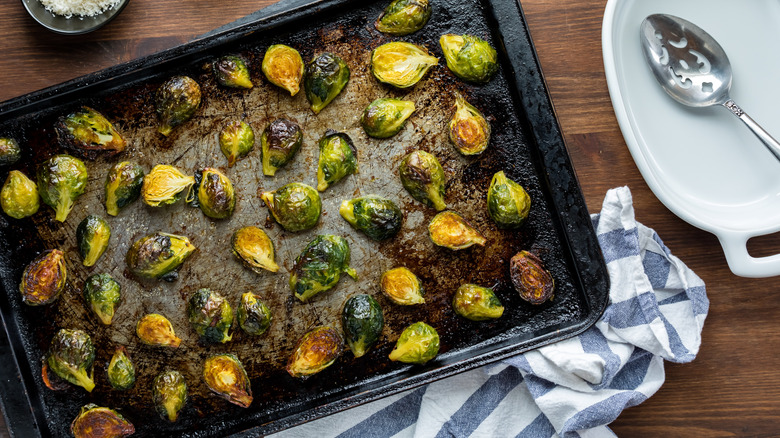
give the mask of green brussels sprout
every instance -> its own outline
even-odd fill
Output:
[[[321,371],[334,363],[343,350],[343,342],[341,337],[335,329],[325,326],[319,326],[306,333],[298,342],[293,353],[289,359],[286,368],[287,372],[293,377],[298,378],[306,378]]]
[[[350,249],[347,240],[342,237],[333,235],[317,235],[304,249],[301,254],[297,257],[290,275],[289,285],[294,294],[300,301],[305,302],[314,295],[332,288],[337,284],[342,273],[346,273],[354,279],[357,279],[357,272],[349,266],[350,258]]]
[[[240,327],[249,335],[260,335],[266,332],[270,326],[272,319],[271,309],[261,301],[260,297],[251,292],[247,292],[242,295],[241,300],[236,312],[237,320]]]
[[[193,207],[199,207],[206,216],[216,219],[225,219],[231,216],[235,208],[236,200],[234,188],[229,178],[217,169],[213,168],[203,168],[196,173],[194,190],[198,194],[189,202]]]
[[[251,89],[253,86],[248,68],[245,62],[241,57],[234,55],[227,55],[221,57],[214,62],[213,67],[214,74],[218,83],[223,86],[233,88],[238,88]]]
[[[458,250],[465,249],[473,245],[485,246],[486,240],[482,234],[477,230],[460,215],[452,211],[445,211],[436,215],[428,226],[429,235],[434,244],[454,250]]]
[[[264,175],[269,176],[274,176],[276,171],[292,160],[303,144],[303,133],[298,124],[286,119],[278,119],[273,121],[266,127],[261,136],[262,160],[262,166]]]
[[[262,273],[262,269],[272,272],[277,272],[279,267],[275,260],[275,251],[273,242],[263,230],[254,226],[248,226],[236,230],[232,236],[231,241],[232,251],[235,256],[240,259],[245,266],[258,273]]]
[[[369,195],[363,197],[342,201],[339,212],[342,217],[356,229],[363,232],[370,238],[376,241],[384,240],[395,236],[401,229],[403,218],[403,214],[400,209],[393,201],[373,195]]]
[[[139,198],[144,180],[144,170],[138,165],[130,162],[124,161],[111,167],[108,172],[105,183],[105,202],[107,214],[113,216],[117,216],[120,209],[130,204]]]
[[[40,203],[37,185],[24,174],[16,170],[11,170],[0,192],[0,205],[5,213],[12,218],[19,219],[33,215],[38,211]]]
[[[84,266],[90,267],[94,265],[107,249],[111,233],[109,225],[103,218],[93,215],[88,215],[81,221],[76,230],[76,237],[78,249]]]
[[[531,200],[529,196],[522,186],[506,177],[503,171],[499,171],[493,177],[487,195],[487,210],[490,217],[501,228],[518,228],[524,224],[528,216],[531,205]]]
[[[83,295],[88,308],[94,313],[103,324],[110,325],[114,317],[116,308],[119,304],[121,297],[121,286],[113,278],[110,274],[102,273],[88,277],[83,288]]]
[[[528,251],[521,251],[510,259],[510,277],[515,288],[523,299],[529,303],[537,305],[553,299],[555,286],[553,277],[545,268],[542,261],[534,254]]]
[[[487,288],[473,284],[463,284],[458,289],[453,297],[452,305],[455,312],[461,316],[474,321],[482,321],[499,318],[503,315],[504,309],[502,304],[495,294],[492,289]]]
[[[297,50],[291,47],[280,44],[276,44],[268,47],[265,53],[261,66],[262,70],[266,77],[271,83],[288,91],[293,97],[299,92],[304,73],[304,63],[301,56]]]
[[[490,125],[482,114],[474,107],[465,100],[461,95],[456,96],[456,109],[454,114],[448,125],[449,131],[449,138],[452,143],[459,152],[464,155],[476,155],[482,153],[488,146],[491,130]]]
[[[424,298],[425,292],[423,287],[418,277],[408,269],[404,267],[398,267],[389,270],[383,273],[380,280],[380,287],[385,296],[395,303],[401,305],[407,305],[422,304],[426,302]]]
[[[194,252],[195,248],[185,236],[159,232],[142,237],[134,242],[126,254],[126,263],[131,273],[141,278],[156,279],[162,279],[166,281],[175,281],[178,277],[177,270],[186,259]]]
[[[374,24],[376,29],[381,32],[396,36],[401,36],[413,33],[419,30],[427,23],[431,16],[432,12],[432,8],[428,0],[394,0],[389,4],[378,18]]]
[[[124,347],[117,347],[107,367],[107,375],[110,386],[117,390],[124,391],[133,387],[136,379],[135,374],[135,367],[127,355]]]
[[[172,204],[178,201],[185,190],[190,190],[195,183],[195,178],[190,176],[185,175],[173,166],[167,165],[155,165],[149,173],[144,177],[142,185],[141,192],[144,202],[150,206],[155,207]]]
[[[438,353],[440,345],[440,340],[437,331],[429,325],[423,322],[417,322],[404,329],[389,357],[390,360],[414,364],[423,364],[434,358]]]
[[[177,337],[170,321],[165,316],[158,314],[147,314],[139,320],[136,326],[136,333],[140,340],[145,344],[153,346],[178,348],[182,340]]]
[[[90,392],[94,389],[95,384],[93,378],[93,367],[95,356],[95,349],[92,339],[86,332],[76,329],[60,329],[52,340],[46,360],[49,369],[61,378],[75,385],[80,386]]]
[[[319,157],[317,174],[318,182],[317,191],[323,191],[343,178],[348,175],[358,173],[357,152],[351,139],[346,133],[338,133],[332,130],[328,130],[319,141],[320,156]]]
[[[427,206],[435,208],[438,212],[444,210],[446,207],[445,201],[446,179],[443,168],[435,156],[427,152],[421,150],[417,150],[410,153],[403,158],[399,168],[399,172],[402,184],[412,197]]]
[[[55,125],[55,129],[60,145],[90,159],[95,158],[98,154],[103,153],[114,155],[122,152],[126,146],[126,141],[105,116],[91,108],[83,106],[79,109],[59,118]]]
[[[323,53],[312,60],[306,68],[304,79],[304,85],[306,96],[311,105],[311,109],[317,114],[323,109],[341,92],[348,82],[350,77],[350,70],[347,64],[339,57],[331,53]]]
[[[23,273],[19,288],[24,303],[32,306],[45,305],[54,302],[61,294],[65,287],[67,276],[64,253],[57,249],[45,251],[36,257],[31,263],[27,265]]]
[[[91,403],[82,407],[78,415],[71,424],[70,429],[75,438],[120,438],[129,436],[135,433],[135,429],[133,425],[120,414],[111,408],[101,407]]]
[[[152,386],[152,395],[156,410],[162,418],[175,423],[181,410],[184,406],[188,398],[187,385],[183,375],[179,371],[173,370],[167,370],[158,375],[155,379]]]
[[[343,306],[342,316],[342,325],[344,330],[346,342],[353,354],[357,358],[363,356],[380,337],[384,324],[384,319],[381,307],[375,298],[369,295],[361,294],[350,297]]]
[[[415,110],[415,106],[414,102],[391,98],[380,98],[372,102],[365,110],[361,119],[361,123],[365,131],[369,136],[377,138],[386,138],[391,137],[399,132],[403,127],[406,121]]]
[[[321,200],[319,194],[314,188],[302,183],[289,183],[272,192],[263,192],[260,197],[266,204],[275,221],[281,225],[286,231],[295,232],[311,229],[317,224],[321,213]]]
[[[156,94],[156,111],[159,121],[158,132],[167,137],[171,133],[173,129],[189,120],[194,114],[200,105],[201,99],[201,89],[197,82],[193,79],[187,76],[178,75],[169,79],[161,85]]]
[[[243,366],[237,357],[232,354],[219,354],[208,357],[205,361],[203,368],[203,380],[211,391],[230,402],[244,408],[248,408],[251,404],[253,399],[250,380]]]
[[[87,169],[82,161],[69,155],[61,154],[53,157],[43,163],[38,167],[37,176],[38,191],[43,202],[55,209],[56,214],[55,219],[60,222],[64,222],[73,207],[75,200],[85,192],[87,181]]]
[[[460,35],[446,34],[441,36],[439,41],[449,69],[457,76],[465,81],[477,83],[487,83],[498,70],[498,59],[496,50],[486,41],[478,37],[470,35]]]
[[[228,301],[221,295],[217,292],[206,288],[202,288],[195,292],[188,301],[187,311],[188,319],[196,333],[207,343],[224,343],[229,341],[233,338],[229,333],[231,327],[233,323],[234,317],[233,311]]]
[[[238,159],[245,157],[254,148],[255,136],[252,127],[244,121],[234,120],[227,124],[220,133],[218,139],[221,151],[228,160],[228,167],[233,167]]]
[[[14,164],[20,160],[21,156],[21,149],[17,141],[11,138],[4,137],[0,137],[0,166],[9,166]]]
[[[438,58],[430,55],[424,48],[407,42],[396,41],[383,44],[372,51],[371,58],[371,71],[375,78],[380,82],[388,84],[398,88],[409,88],[419,82],[429,69],[438,64]]]

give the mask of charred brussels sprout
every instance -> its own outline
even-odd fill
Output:
[[[474,107],[465,100],[462,96],[458,95],[456,99],[456,110],[452,118],[449,123],[449,138],[452,143],[459,152],[464,155],[476,155],[482,153],[487,147],[489,142],[491,130],[490,125],[482,114]]]
[[[203,368],[203,378],[205,383],[212,392],[232,403],[244,408],[248,408],[251,404],[253,399],[250,380],[243,366],[237,357],[232,354],[220,354],[208,357],[205,361]]]
[[[402,184],[412,197],[422,203],[439,211],[443,210],[447,207],[444,200],[446,187],[446,179],[443,168],[435,156],[427,152],[421,150],[417,150],[405,156],[402,161],[399,168],[399,172]]]
[[[90,403],[82,407],[78,415],[71,424],[70,429],[75,438],[120,438],[129,436],[135,433],[135,429],[133,425],[115,410]]]
[[[0,166],[8,166],[14,164],[20,160],[21,156],[21,149],[17,141],[11,138],[4,137],[0,137]]]
[[[498,60],[496,50],[486,41],[478,37],[470,35],[461,35],[445,34],[440,37],[440,45],[446,59],[448,68],[457,76],[465,81],[477,83],[487,83],[498,70]]]
[[[365,110],[361,119],[361,123],[365,131],[369,136],[377,138],[388,138],[398,133],[403,127],[409,116],[414,112],[415,108],[414,102],[391,98],[381,98],[372,102]]]
[[[105,153],[112,155],[122,152],[126,146],[125,140],[106,117],[94,109],[85,106],[65,116],[60,117],[55,125],[55,129],[60,145],[92,160],[98,153]]]
[[[241,300],[236,312],[236,315],[239,326],[249,335],[260,335],[266,332],[270,326],[272,319],[272,315],[270,310],[260,299],[260,297],[250,292],[247,292],[242,295]]]
[[[254,131],[250,125],[243,121],[234,120],[230,122],[220,133],[218,139],[221,151],[228,160],[228,167],[234,166],[237,160],[243,158],[253,149],[255,141]]]
[[[248,68],[245,62],[241,57],[234,55],[227,55],[221,57],[214,62],[213,66],[214,74],[218,83],[223,86],[234,88],[252,89],[253,85]]]
[[[95,349],[92,339],[86,332],[76,329],[60,329],[52,340],[46,361],[48,368],[61,378],[75,385],[80,386],[91,392],[95,385],[93,378],[93,367],[95,356]]]
[[[170,321],[162,315],[158,314],[147,314],[139,320],[136,326],[136,333],[140,340],[145,344],[153,346],[168,347],[176,348],[181,344],[181,339],[177,337]]]
[[[292,160],[303,144],[303,133],[298,124],[286,119],[278,119],[271,122],[266,128],[261,136],[262,160],[262,166],[264,175],[269,176],[274,176],[276,171]]]
[[[304,79],[304,85],[306,96],[311,105],[311,109],[317,114],[324,108],[343,90],[350,78],[350,70],[346,63],[339,57],[331,53],[323,53],[318,56],[309,63],[306,69]]]
[[[474,245],[484,246],[486,240],[482,234],[467,222],[463,217],[456,213],[451,211],[445,211],[436,215],[428,226],[429,235],[434,244],[454,250],[464,249]]]
[[[196,333],[207,343],[224,343],[229,341],[233,338],[229,333],[234,318],[233,311],[229,303],[223,296],[216,292],[206,288],[202,288],[195,292],[188,301],[187,311],[188,319]]]
[[[235,208],[236,200],[234,188],[230,180],[225,175],[215,168],[204,168],[197,173],[195,179],[195,189],[197,194],[197,198],[193,200],[192,204],[199,207],[206,216],[216,219],[225,219],[231,216]]]
[[[475,321],[482,321],[499,318],[503,315],[504,308],[502,304],[491,289],[472,284],[464,284],[459,287],[453,298],[452,305],[455,312],[460,315],[468,319]]]
[[[286,231],[294,232],[311,229],[317,224],[321,213],[321,200],[319,194],[314,188],[302,183],[290,183],[272,192],[263,192],[260,197],[266,204],[275,221],[281,225]]]
[[[355,147],[350,137],[344,133],[338,133],[332,130],[328,130],[319,141],[319,146],[320,154],[318,164],[317,176],[318,182],[317,191],[323,191],[343,178],[348,175],[358,173],[358,166]]]
[[[176,168],[169,165],[155,165],[149,173],[144,177],[141,190],[144,202],[150,206],[155,207],[172,204],[178,201],[185,190],[189,190],[195,183],[195,178],[190,176],[185,175]]]
[[[271,83],[288,91],[293,97],[299,92],[304,73],[304,63],[299,53],[296,49],[282,44],[276,44],[269,47],[266,51],[262,63],[262,70],[266,77]]]
[[[517,228],[523,225],[527,218],[530,210],[531,203],[531,199],[522,186],[511,180],[506,177],[503,171],[499,171],[493,177],[487,195],[487,207],[488,213],[491,218],[500,228]]]
[[[378,31],[392,35],[399,36],[410,34],[419,30],[427,23],[431,16],[432,10],[431,6],[428,0],[393,0],[385,9],[375,22],[375,26]]]
[[[179,371],[173,370],[167,370],[157,376],[154,381],[152,387],[152,395],[156,410],[162,418],[172,422],[177,421],[179,413],[186,403],[188,395],[187,385],[183,375]]]
[[[361,294],[353,296],[346,301],[342,313],[342,324],[344,331],[347,344],[356,358],[363,356],[374,343],[378,340],[384,326],[384,320],[382,310],[376,299],[369,295]]]
[[[124,347],[118,347],[112,357],[107,368],[107,375],[109,383],[113,389],[122,391],[127,390],[133,387],[136,379],[135,374],[135,368],[131,360],[127,355]]]
[[[279,267],[275,260],[275,255],[274,244],[265,232],[260,228],[253,226],[248,226],[236,230],[232,236],[231,241],[232,250],[233,254],[241,260],[244,265],[256,272],[261,273],[263,269],[272,272],[277,272]]]
[[[425,291],[418,277],[408,269],[404,267],[397,267],[384,272],[381,277],[380,283],[380,287],[383,293],[393,302],[400,305],[408,305],[421,304],[425,303],[424,295]]]
[[[355,270],[349,267],[350,257],[350,250],[348,242],[343,237],[332,235],[319,235],[306,246],[301,254],[297,257],[290,276],[289,285],[294,294],[303,303],[316,294],[333,288],[338,282],[342,273],[346,273],[354,279],[358,278]]]
[[[20,171],[13,170],[9,173],[0,193],[0,205],[5,213],[12,218],[19,219],[33,215],[38,211],[40,205],[37,185]]]
[[[340,215],[357,230],[364,232],[367,236],[376,241],[380,241],[393,237],[400,231],[403,219],[403,215],[400,209],[393,201],[373,195],[369,195],[351,200],[346,200],[342,202],[339,210]]]
[[[541,304],[553,298],[554,290],[554,280],[550,273],[545,268],[541,260],[534,254],[528,251],[521,251],[510,259],[510,276],[515,288],[523,299],[532,304]]]
[[[168,281],[173,281],[179,277],[176,271],[195,249],[187,237],[165,233],[157,232],[157,233],[145,236],[135,241],[128,251],[126,258],[126,263],[132,274],[142,278],[155,279],[162,279]]]
[[[373,50],[371,57],[371,72],[378,81],[400,88],[409,88],[419,82],[429,69],[438,64],[438,58],[430,55],[424,48],[410,43],[397,41],[384,44]]]
[[[197,82],[193,79],[187,76],[174,76],[161,85],[156,94],[156,110],[159,122],[158,128],[158,132],[167,136],[172,132],[173,128],[182,124],[189,120],[194,114],[200,105],[201,99],[201,89]]]
[[[112,166],[107,173],[105,184],[105,201],[107,214],[113,216],[117,216],[120,209],[128,205],[139,198],[144,179],[144,171],[139,165],[125,161]]]
[[[415,364],[423,364],[434,358],[438,353],[440,345],[440,340],[437,331],[429,325],[423,322],[417,322],[405,328],[400,336],[394,348],[389,355],[389,360]]]
[[[104,273],[90,276],[86,281],[83,291],[83,295],[88,308],[94,313],[103,324],[108,325],[112,323],[116,308],[119,304],[121,297],[121,286],[108,274]]]
[[[37,182],[39,195],[44,203],[55,209],[56,214],[55,219],[60,222],[64,222],[73,207],[75,200],[85,192],[87,181],[87,170],[82,160],[63,154],[54,156],[40,165],[37,171]]]
[[[35,258],[24,270],[19,289],[21,293],[23,302],[28,305],[35,306],[49,304],[56,300],[60,295],[64,289],[66,283],[67,275],[64,253],[57,249],[45,251]]]
[[[334,363],[343,350],[343,342],[339,334],[335,329],[325,326],[321,326],[313,329],[305,334],[298,342],[293,353],[289,359],[286,369],[289,374],[293,377],[300,378],[306,378],[321,371]]]
[[[89,267],[93,266],[103,254],[107,248],[111,234],[110,228],[107,222],[99,216],[92,215],[88,215],[81,221],[76,230],[76,237],[79,253],[81,257],[83,265]]]

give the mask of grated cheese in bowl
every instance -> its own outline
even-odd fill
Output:
[[[88,17],[97,15],[108,9],[112,8],[118,4],[121,0],[39,0],[46,9],[54,14],[63,16],[70,19],[73,16]]]

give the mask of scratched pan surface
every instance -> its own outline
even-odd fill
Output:
[[[138,436],[212,436],[267,433],[387,395],[576,334],[591,325],[603,311],[608,291],[606,270],[548,98],[518,4],[512,1],[435,1],[433,17],[422,31],[401,39],[423,45],[441,60],[415,88],[401,92],[378,84],[369,70],[370,49],[390,40],[371,26],[386,2],[316,1],[175,49],[1,104],[1,131],[18,139],[26,149],[23,161],[13,167],[34,176],[36,164],[61,151],[51,127],[58,116],[84,103],[106,114],[130,142],[122,156],[88,161],[89,185],[64,224],[55,222],[48,206],[26,221],[0,217],[0,264],[4,291],[0,305],[22,381],[16,402],[31,406],[38,434],[64,437],[80,406],[90,402],[116,408],[135,424]],[[137,202],[109,218],[103,207],[103,182],[108,168],[119,160],[133,160],[148,170],[156,164],[172,164],[188,174],[205,165],[222,169],[234,183],[239,199],[231,219],[215,221],[183,203],[156,209]],[[383,307],[386,325],[378,344],[365,356],[356,360],[348,350],[329,368],[304,382],[291,378],[283,369],[297,339],[315,325],[340,327],[340,312],[345,299],[359,292],[374,295]],[[288,234],[272,221],[258,194],[293,181],[316,185],[317,140],[329,128],[349,134],[358,149],[359,172],[322,193],[323,215],[314,230]],[[396,170],[402,157],[417,148],[436,154],[447,174],[447,205],[467,218],[488,238],[486,246],[455,252],[433,246],[427,235],[427,225],[436,212],[413,200],[401,186]],[[324,50],[338,54],[351,66],[351,79],[342,94],[317,116],[310,110],[303,92],[294,97],[265,81],[259,68],[265,48],[277,42],[296,47],[306,61]],[[231,342],[214,346],[201,345],[185,317],[186,299],[202,286],[220,291],[235,307],[243,291],[257,292],[273,311],[273,322],[267,334],[254,338],[234,329]],[[257,137],[269,122],[282,116],[298,122],[304,131],[304,146],[295,159],[271,178],[261,175],[259,146],[230,169],[217,144],[216,134],[229,120],[240,119],[254,127]],[[292,296],[287,283],[294,259],[314,236],[329,233],[347,237],[358,281],[343,276],[337,287],[302,304]],[[90,333],[96,344],[95,389],[90,395],[78,387],[56,392],[44,387],[40,378],[41,358],[59,328],[80,328]],[[199,250],[182,266],[177,282],[138,281],[126,272],[124,257],[132,241],[156,230],[186,235]],[[466,85],[446,68],[437,37],[448,32],[478,34],[500,49],[502,68],[489,85]],[[64,295],[53,305],[35,308],[22,305],[17,289],[23,268],[35,255],[48,248],[60,248],[67,254],[68,282]],[[393,200],[404,210],[404,224],[399,236],[379,244],[352,229],[337,213],[342,200],[375,193]],[[189,74],[201,84],[204,98],[195,117],[166,138],[157,134],[152,97],[159,84],[173,74]],[[525,187],[534,202],[527,224],[518,232],[499,231],[487,216],[485,196],[493,173],[501,169]],[[251,379],[255,400],[249,409],[238,408],[210,394],[200,375],[204,358],[224,351],[239,356]],[[489,118],[493,131],[490,148],[478,158],[463,158],[448,142],[445,127],[452,114],[455,92],[460,92]],[[510,257],[524,248],[540,255],[557,282],[554,300],[540,306],[529,306],[512,289],[507,267]],[[231,232],[247,224],[263,227],[275,242],[281,272],[257,274],[242,267],[229,250]],[[416,102],[417,109],[401,132],[388,140],[370,139],[358,123],[364,107],[378,97],[399,97]],[[441,354],[424,366],[407,366],[386,359],[402,329],[415,321],[427,321],[441,334]],[[474,323],[454,315],[450,303],[453,292],[465,282],[493,287],[507,310],[498,321]],[[175,425],[161,420],[151,406],[150,384],[158,373],[169,367],[184,372],[191,397]],[[80,291],[88,275],[107,271],[122,284],[123,297],[112,326],[104,327],[85,308]],[[92,269],[81,266],[75,244],[75,227],[88,213],[106,217],[113,231],[108,250]],[[427,293],[424,306],[395,306],[378,291],[380,273],[395,266],[407,266],[421,278]],[[250,90],[227,90],[216,85],[210,66],[216,55],[238,53],[247,58],[256,86]],[[157,349],[142,345],[133,332],[139,317],[152,312],[166,315],[183,341],[179,349]],[[124,346],[137,367],[137,384],[126,393],[109,390],[104,368],[116,346]]]

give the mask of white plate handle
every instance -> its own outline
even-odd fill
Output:
[[[736,275],[744,277],[758,278],[775,276],[780,275],[780,254],[758,258],[750,256],[747,250],[746,244],[748,239],[755,236],[745,234],[735,233],[718,233],[717,236],[724,250],[727,262],[732,272]]]

